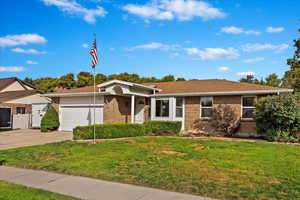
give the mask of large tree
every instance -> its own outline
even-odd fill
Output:
[[[68,73],[68,74],[61,76],[58,80],[58,85],[61,87],[69,89],[74,88],[76,84],[76,81],[74,79],[74,74],[72,73]]]
[[[294,46],[296,49],[293,58],[287,59],[287,63],[290,67],[290,70],[286,72],[285,73],[283,79],[283,86],[286,87],[291,88],[295,90],[295,92],[300,92],[300,38],[299,38],[295,40],[294,41]],[[297,30],[300,32],[300,29]]]
[[[79,72],[77,76],[77,84],[76,82],[77,87],[82,87],[86,86],[93,85],[93,76],[90,72],[86,72],[82,71],[83,72]]]
[[[276,87],[279,87],[281,83],[281,79],[279,78],[278,77],[274,72],[273,74],[271,74],[265,78],[265,85]]]
[[[238,81],[240,82],[249,83],[259,84],[263,84],[263,81],[259,81],[258,79],[253,76],[255,75],[248,75],[244,78],[242,78]]]
[[[161,78],[163,79],[159,80],[162,82],[166,82],[175,81],[175,77],[172,75],[167,75]]]

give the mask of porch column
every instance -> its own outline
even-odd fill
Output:
[[[131,97],[131,123],[134,123],[135,121],[135,97],[133,94]]]

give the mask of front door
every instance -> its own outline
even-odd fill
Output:
[[[11,108],[0,108],[0,128],[11,128]]]
[[[145,102],[145,98],[143,97],[138,97],[136,98],[135,111],[135,123],[143,123],[144,121],[144,112]]]

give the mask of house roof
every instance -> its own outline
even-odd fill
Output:
[[[11,100],[21,98],[27,96],[29,96],[35,94],[42,93],[38,90],[22,90],[18,91],[14,91],[2,92],[0,94],[0,103],[2,102],[6,102]]]
[[[262,94],[282,92],[292,92],[292,90],[285,88],[281,88],[261,85],[248,83],[244,83],[225,80],[217,79],[210,79],[206,80],[201,80],[179,81],[167,82],[151,83],[147,83],[141,84],[150,88],[157,88],[155,95],[159,96],[160,95],[183,95],[217,95],[228,94],[226,95],[241,94]],[[61,94],[66,94],[71,93],[75,94],[82,93],[92,93],[94,90],[94,86],[88,86],[80,88],[65,90],[59,90],[50,95]]]
[[[94,90],[94,86],[86,86],[84,87],[72,89],[60,89],[54,92],[55,93],[80,93],[93,92]],[[100,88],[96,88],[96,92],[98,89]]]
[[[11,84],[15,81],[16,81],[16,78],[15,77],[11,77],[9,78],[4,78],[0,79],[0,90],[1,90],[5,88]]]
[[[179,81],[168,82],[150,83],[144,83],[144,85],[151,86],[155,86],[161,90],[155,94],[169,94],[192,93],[218,93],[238,92],[251,91],[249,92],[262,91],[286,91],[290,89],[285,88],[281,88],[262,85],[256,84],[236,82],[232,81],[217,79],[208,79],[206,80],[201,80]]]
[[[36,87],[28,83],[21,80],[16,77],[10,77],[8,78],[1,78],[0,81],[0,90],[4,89],[5,88],[11,84],[16,81],[20,83],[25,90],[29,90],[23,85],[26,85],[34,89],[38,89]]]

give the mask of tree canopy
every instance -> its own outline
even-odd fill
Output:
[[[300,38],[294,40],[294,46],[296,49],[292,58],[288,59],[287,58],[287,63],[290,67],[290,70],[285,72],[283,79],[283,85],[286,87],[291,88],[295,90],[295,92],[300,92]],[[300,29],[297,30],[300,32]]]

